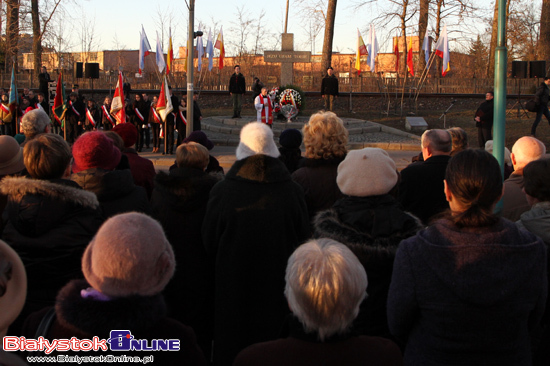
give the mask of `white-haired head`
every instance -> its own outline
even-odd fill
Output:
[[[345,333],[349,328],[358,314],[360,304],[366,296],[367,276],[362,264],[349,248],[339,242],[326,238],[322,238],[307,242],[296,249],[289,259],[286,271],[286,281],[285,294],[292,311],[304,326],[307,332],[316,331],[321,342],[332,335]]]

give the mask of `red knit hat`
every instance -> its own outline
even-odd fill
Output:
[[[74,173],[93,168],[99,168],[107,170],[114,170],[119,163],[121,158],[121,152],[103,132],[97,131],[85,133],[76,140],[72,148],[73,158],[74,158],[73,169]]]
[[[112,130],[118,134],[123,139],[125,148],[134,146],[136,144],[138,137],[138,132],[136,127],[131,123],[122,123],[115,126]]]

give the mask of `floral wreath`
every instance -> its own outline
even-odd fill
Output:
[[[279,103],[280,105],[293,104],[298,109],[300,109],[302,105],[302,99],[301,95],[297,90],[288,88],[282,91],[279,95]]]

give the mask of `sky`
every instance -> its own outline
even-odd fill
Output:
[[[69,8],[75,19],[71,23],[73,28],[68,31],[72,40],[72,51],[82,51],[79,35],[82,28],[79,15],[85,14],[84,18],[90,24],[95,24],[91,28],[97,41],[95,45],[98,50],[118,49],[121,45],[126,49],[139,49],[139,34],[142,24],[154,51],[157,41],[156,31],[163,35],[160,26],[161,13],[165,18],[170,14],[172,21],[172,32],[175,51],[186,43],[188,10],[185,0],[170,1],[164,0],[135,0],[131,2],[114,0],[79,0],[79,5]],[[239,36],[235,29],[240,8],[247,18],[256,19],[263,9],[266,14],[262,23],[262,36],[266,45],[275,45],[283,29],[286,0],[257,1],[247,0],[195,0],[195,30],[200,23],[205,25],[202,30],[207,34],[210,28],[223,26],[225,43],[237,42]],[[361,30],[364,40],[367,36],[367,29],[374,18],[383,12],[389,1],[377,0],[359,9],[354,8],[355,0],[339,0],[337,7],[333,50],[345,53],[354,53],[357,46],[357,28]],[[311,23],[301,17],[296,5],[297,1],[290,0],[288,32],[294,34],[295,50],[320,52],[322,49],[324,30],[319,33],[313,49],[308,33]],[[392,52],[391,38],[395,33],[395,23],[377,25],[376,30],[381,52]],[[476,0],[476,4],[489,7],[490,0]],[[167,52],[167,35],[162,49]],[[249,31],[249,40],[257,32]],[[165,33],[169,26],[165,20]]]

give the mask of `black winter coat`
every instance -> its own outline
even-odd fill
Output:
[[[235,162],[223,181],[215,185],[211,192],[203,227],[202,233],[208,256],[215,266],[215,318],[214,363],[220,365],[230,365],[237,353],[248,345],[277,338],[284,317],[289,311],[284,294],[286,265],[289,255],[309,237],[309,221],[302,189],[292,180],[284,164],[276,158],[260,155],[255,155]]]
[[[336,201],[344,196],[341,192],[336,182],[338,165],[345,159],[343,158],[321,159],[305,159],[301,162],[301,166],[292,174],[292,179],[296,182],[303,188],[310,218],[313,219],[319,211],[331,208]]]
[[[134,184],[132,175],[130,169],[109,171],[98,168],[93,168],[72,174],[71,179],[88,191],[95,193],[98,199],[104,215],[106,219],[117,214],[135,211],[150,214],[150,205],[145,189]]]
[[[339,89],[338,80],[335,75],[330,76],[326,75],[322,80],[321,93],[321,95],[330,95],[339,96]]]
[[[230,78],[229,87],[229,91],[230,93],[241,94],[245,94],[246,90],[246,87],[245,80],[244,76],[240,73],[239,74],[233,73]]]
[[[401,243],[396,255],[388,299],[388,319],[390,331],[399,339],[406,342],[404,358],[406,365],[531,365],[531,332],[536,329],[543,314],[547,295],[547,250],[542,240],[529,232],[517,228],[515,224],[505,219],[500,219],[494,226],[479,228],[458,228],[448,220],[439,220],[429,227]]]
[[[550,100],[550,89],[548,85],[546,83],[542,82],[540,86],[537,89],[535,95],[535,101],[537,105],[547,105]]]
[[[195,337],[192,329],[166,316],[166,309],[162,295],[145,296],[134,296],[103,301],[82,298],[80,291],[89,287],[85,280],[70,282],[62,289],[57,297],[55,307],[56,318],[45,338],[50,340],[57,339],[70,339],[74,337],[81,339],[91,339],[96,335],[100,340],[109,339],[111,330],[129,330],[136,340],[147,340],[147,345],[151,345],[153,339],[180,339],[180,351],[114,351],[60,352],[55,351],[49,356],[56,356],[60,354],[85,356],[120,355],[136,356],[143,357],[153,355],[155,364],[164,365],[188,365],[195,366],[206,365],[205,358],[196,343]],[[50,308],[47,308],[30,316],[25,323],[22,333],[28,338],[34,338],[41,320]]]
[[[164,291],[169,311],[169,316],[191,326],[197,334],[199,343],[204,350],[208,349],[213,323],[210,316],[214,300],[211,296],[212,278],[206,278],[211,274],[207,269],[206,253],[201,234],[201,230],[211,188],[217,183],[218,179],[198,169],[186,168],[175,168],[168,173],[159,172],[155,178],[155,186],[151,200],[152,216],[162,224],[168,240],[172,245],[177,263],[175,275]]]
[[[491,129],[493,125],[494,105],[494,99],[483,102],[478,108],[476,112],[475,117],[480,117],[480,122],[476,122],[476,127],[481,127],[485,129]]]
[[[69,180],[37,180],[18,177],[14,178],[6,177],[0,183],[0,192],[8,196],[8,202],[3,215],[4,227],[3,239],[18,253],[26,267],[28,281],[27,300],[22,317],[43,307],[53,305],[57,292],[71,279],[82,278],[81,269],[81,255],[103,221],[99,203],[95,195],[82,189],[75,183]]]
[[[368,279],[368,296],[363,302],[358,316],[354,323],[354,329],[360,334],[375,336],[390,337],[386,315],[386,302],[392,274],[394,260],[398,245],[403,240],[416,234],[422,227],[420,220],[401,209],[399,204],[391,195],[386,195],[366,197],[353,197],[347,196],[337,201],[331,209],[320,212],[314,220],[314,237],[319,238],[323,237],[333,239],[349,247],[358,258],[365,269]]]
[[[431,156],[427,161],[412,163],[401,171],[401,181],[399,185],[398,199],[405,210],[420,218],[424,224],[428,224],[432,217],[444,211],[449,208],[444,192],[444,188],[443,181],[445,177],[446,168],[451,156],[443,155]]]

